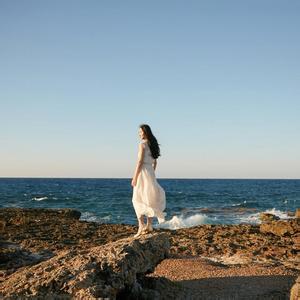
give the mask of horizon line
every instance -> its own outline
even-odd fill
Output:
[[[210,180],[300,180],[300,178],[238,178],[234,177],[230,178],[212,177],[157,177],[157,179],[189,179]],[[14,176],[4,177],[0,176],[0,180],[3,179],[132,179],[132,177],[53,177],[47,176],[49,177],[37,176],[33,176],[35,177],[29,176]]]

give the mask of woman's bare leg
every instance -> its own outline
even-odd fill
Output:
[[[152,223],[153,221],[153,217],[147,217],[147,221],[146,228],[145,230],[149,232],[152,231],[153,231]]]
[[[138,227],[139,225],[138,231],[135,235],[135,237],[137,237],[141,234],[145,227],[144,218],[143,214],[142,216],[138,218]]]
[[[145,226],[144,220],[144,216],[143,215],[139,218],[138,219],[139,225],[139,229],[141,226],[141,228]]]

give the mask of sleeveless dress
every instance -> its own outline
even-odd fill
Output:
[[[151,154],[150,148],[146,140],[142,140],[142,142],[145,146],[144,158],[141,170],[138,176],[136,186],[133,187],[133,192],[132,201],[135,212],[138,218],[144,215],[148,217],[157,217],[159,223],[164,222],[166,213],[163,212],[166,206],[166,198],[164,189],[160,186],[156,179],[155,173],[152,164],[154,160]]]

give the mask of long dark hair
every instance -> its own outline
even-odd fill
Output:
[[[149,125],[145,124],[141,124],[140,127],[143,131],[147,139],[148,143],[151,153],[152,157],[155,159],[156,159],[160,156],[161,156],[160,152],[160,148],[156,138],[153,134]]]

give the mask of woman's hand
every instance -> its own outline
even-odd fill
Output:
[[[131,186],[133,187],[136,186],[137,181],[134,177],[131,182]]]

